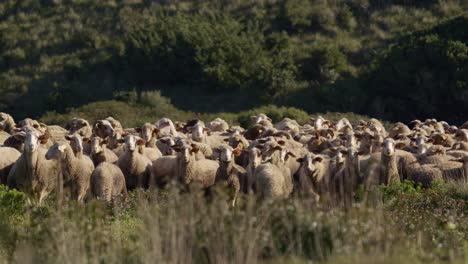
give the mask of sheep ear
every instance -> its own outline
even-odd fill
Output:
[[[407,145],[405,143],[399,142],[395,144],[395,148],[398,149],[402,149]]]
[[[48,139],[49,139],[49,135],[47,134],[43,134],[45,135],[41,135],[39,138],[40,143],[43,144],[47,143]]]
[[[160,131],[160,129],[156,128],[154,128],[153,131],[153,135],[158,135]]]
[[[266,140],[264,139],[259,139],[258,142],[262,144],[266,143]]]
[[[181,151],[180,147],[174,146],[173,145],[172,149],[177,152],[180,152]]]
[[[322,162],[323,160],[323,158],[321,157],[315,157],[313,160],[314,164],[316,162]]]
[[[240,156],[242,152],[243,151],[237,148],[236,147],[233,151],[233,154],[236,156]]]
[[[87,143],[88,141],[89,143],[90,139],[85,137],[85,138],[82,139],[82,141]]]
[[[276,142],[278,143],[278,144],[282,146],[284,146],[286,142],[282,140],[280,140]]]
[[[208,128],[206,127],[202,129],[204,130],[203,131],[207,132],[211,132],[212,131]]]
[[[198,153],[199,149],[200,148],[192,148],[191,151],[191,153]]]
[[[295,154],[291,152],[287,152],[287,156],[290,156],[294,158],[297,156]]]
[[[141,133],[142,129],[140,127],[136,127],[135,130],[136,132]]]
[[[280,146],[276,146],[275,145],[274,150],[282,150],[282,147]]]
[[[298,162],[301,163],[305,160],[303,158],[299,158],[295,160]]]
[[[136,142],[137,145],[145,145],[146,141],[142,139],[138,139]]]
[[[339,152],[345,155],[349,154],[348,153],[348,151],[346,150],[342,150]]]
[[[229,138],[224,138],[223,141],[225,142],[229,142]]]
[[[43,123],[39,123],[40,127],[47,128],[47,125]]]
[[[72,139],[70,136],[66,135],[65,138],[66,140],[71,141]]]
[[[13,135],[15,139],[19,141],[24,142],[25,138],[25,134],[23,133],[18,133]]]

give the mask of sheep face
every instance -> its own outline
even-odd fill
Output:
[[[168,118],[162,118],[155,123],[156,128],[161,129],[171,125],[172,123],[172,121]]]
[[[94,154],[98,154],[104,151],[105,145],[106,143],[107,145],[107,140],[105,140],[99,137],[96,136],[91,138],[91,145],[92,153]]]
[[[261,157],[261,151],[257,148],[253,148],[248,151],[249,157],[249,163],[252,167],[254,169],[258,167],[261,163],[262,158]]]
[[[173,148],[176,144],[174,139],[170,137],[166,137],[158,140],[157,144],[163,155],[174,155],[175,153],[174,149]]]
[[[194,160],[193,153],[197,153],[199,149],[194,145],[183,144],[182,146],[174,148],[176,152],[178,152],[179,157],[181,157],[182,162],[187,163],[189,163],[193,158]]]
[[[395,152],[395,142],[393,139],[389,138],[388,138],[384,140],[382,147],[382,154],[389,157],[393,156]]]
[[[158,129],[153,125],[149,123],[145,123],[141,128],[135,128],[136,131],[140,134],[141,138],[147,142],[152,140],[153,136],[156,136],[159,129]]]
[[[319,156],[317,156],[311,153],[307,153],[304,157],[297,160],[300,163],[308,177],[309,177],[315,182],[317,177],[320,172],[322,166],[321,165],[322,160],[323,162],[323,158]]]
[[[80,118],[74,118],[68,123],[67,127],[71,134],[75,132],[84,127],[89,126],[89,124],[87,120]]]
[[[130,135],[126,135],[123,140],[125,144],[125,149],[131,152],[135,151],[137,148],[137,146],[140,146],[145,144],[145,141],[139,137],[138,136]]]
[[[70,145],[72,149],[75,153],[84,151],[83,150],[83,142],[82,137],[76,134],[72,134],[74,135],[68,135],[64,138],[70,142]]]
[[[100,120],[96,122],[93,127],[93,133],[97,136],[104,139],[115,135],[115,131],[111,123],[107,120]]]
[[[42,144],[46,143],[48,139],[48,135],[42,135],[37,131],[33,129],[29,129],[24,133],[18,133],[14,135],[15,139],[24,142],[24,151],[28,153],[31,153],[36,152],[40,144]]]
[[[65,151],[67,146],[62,143],[55,143],[54,145],[50,147],[45,156],[47,160],[55,159],[57,160],[61,160],[64,156]]]
[[[199,142],[205,137],[205,132],[209,130],[198,124],[192,128],[192,140]]]

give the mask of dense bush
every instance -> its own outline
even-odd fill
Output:
[[[466,121],[468,110],[468,44],[465,31],[459,29],[468,27],[468,17],[464,16],[433,29],[405,37],[401,41],[390,47],[383,57],[374,64],[366,85],[366,91],[369,99],[368,103],[372,114],[390,119],[400,119],[407,121],[417,118],[424,118],[435,117],[441,119],[448,119],[453,122],[462,123]]]
[[[402,34],[414,35],[414,39],[430,34],[438,35],[439,53],[446,49],[458,52],[455,64],[449,61],[439,63],[453,69],[464,66],[463,51],[453,41],[466,39],[466,15],[450,20],[450,26],[428,27],[446,18],[465,12],[467,8],[458,1],[431,1],[414,5],[407,1],[334,1],[315,0],[247,1],[50,1],[29,1],[10,0],[0,2],[0,110],[12,113],[16,118],[39,117],[47,111],[66,112],[67,108],[74,108],[95,101],[112,99],[116,91],[137,91],[136,101],[140,100],[143,91],[158,89],[180,109],[199,112],[240,111],[270,103],[300,107],[309,112],[324,111],[358,111],[389,118],[411,111],[419,118],[436,111],[447,121],[459,121],[442,109],[447,104],[428,105],[433,109],[426,113],[413,104],[411,100],[426,101],[423,96],[405,100],[396,98],[400,91],[392,86],[408,89],[408,78],[390,72],[386,63],[374,63],[370,83],[360,83],[370,64],[390,42],[397,42]],[[449,75],[435,75],[431,74],[429,90],[441,88],[433,83],[447,82]],[[380,103],[381,99],[376,94],[389,89],[395,90],[388,102]],[[426,62],[416,57],[412,67],[417,68],[424,63],[438,63],[438,57]],[[388,114],[393,104],[405,104],[393,114]],[[422,72],[422,77],[428,72],[442,70],[441,66]],[[369,102],[385,107],[368,107]],[[363,94],[370,94],[367,101],[361,99]],[[426,30],[415,32],[428,26]]]

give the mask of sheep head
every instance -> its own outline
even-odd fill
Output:
[[[134,135],[132,135],[128,134],[130,135],[125,135],[124,138],[118,140],[119,143],[121,143],[125,144],[125,150],[127,151],[134,152],[139,147],[141,147],[145,145],[146,143],[146,141],[139,137]]]
[[[317,182],[317,177],[320,173],[323,168],[322,164],[323,160],[324,159],[320,156],[312,154],[314,153],[309,153],[304,156],[305,157],[299,158],[297,159],[306,174],[313,182]]]
[[[36,130],[35,129],[27,128],[25,132],[23,133],[18,133],[14,135],[15,139],[19,141],[24,142],[24,151],[28,153],[31,153],[36,152],[40,144],[44,144],[48,142],[49,136],[48,134],[42,134]]]
[[[115,130],[111,123],[107,120],[99,120],[95,122],[93,126],[93,133],[94,135],[104,139],[115,135]]]
[[[396,144],[394,139],[390,138],[387,138],[383,141],[382,146],[382,155],[385,156],[390,157],[394,155],[396,150]]]
[[[149,123],[145,123],[142,127],[139,127],[135,128],[135,131],[139,133],[141,138],[147,142],[151,141],[153,137],[157,137],[159,133],[160,130],[153,125]]]
[[[49,160],[53,159],[57,160],[61,160],[65,157],[65,153],[67,146],[62,142],[58,143],[56,143],[49,148],[45,156],[46,159]]]
[[[83,139],[84,142],[90,141],[92,152],[92,154],[98,154],[102,152],[103,152],[106,147],[107,141],[107,139],[103,139],[97,136],[93,136],[90,140],[86,139]]]
[[[178,155],[184,163],[189,163],[193,158],[194,160],[193,153],[197,153],[199,150],[197,146],[193,144],[189,145],[190,144],[182,144],[181,146],[177,146],[173,148],[177,153],[178,151]]]
[[[74,152],[75,153],[82,152],[83,150],[83,140],[81,136],[79,134],[75,133],[75,134],[65,136],[65,139],[69,141],[71,147]]]

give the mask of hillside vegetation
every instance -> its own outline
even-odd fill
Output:
[[[407,121],[414,118],[436,117],[457,124],[465,121],[468,111],[468,54],[467,39],[468,18],[466,1],[447,0],[433,1],[391,1],[369,0],[335,1],[320,0],[177,1],[110,0],[102,1],[80,0],[54,0],[34,1],[7,0],[0,4],[0,111],[11,112],[16,118],[39,117],[51,110],[63,113],[91,102],[115,99],[121,91],[136,91],[138,103],[144,91],[160,90],[179,109],[197,112],[237,112],[268,104],[296,107],[309,112],[356,112],[390,120]]]

